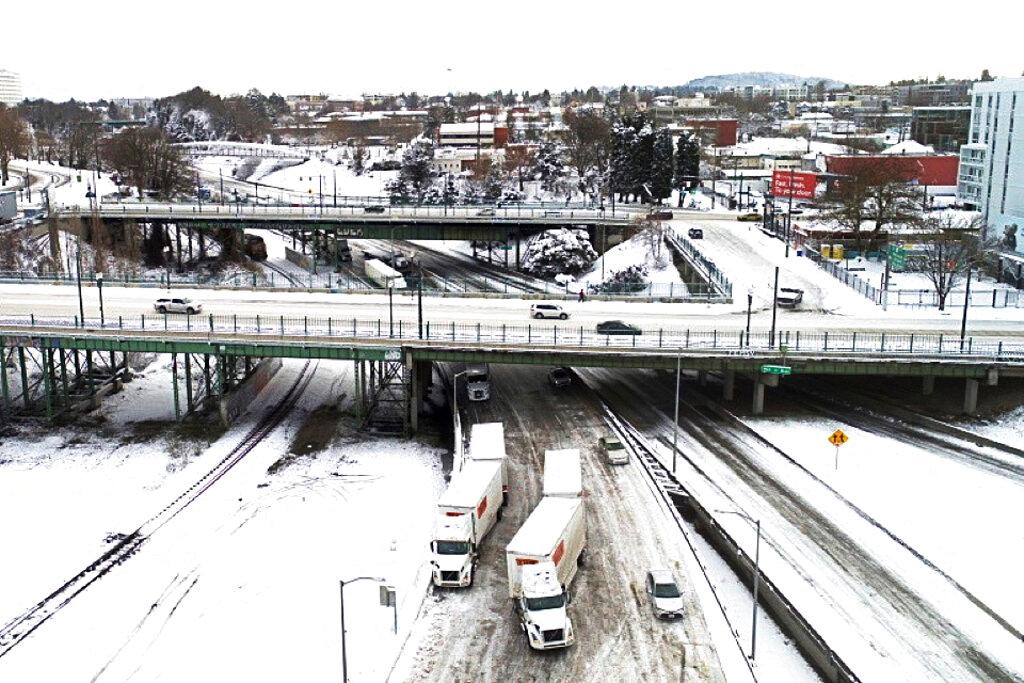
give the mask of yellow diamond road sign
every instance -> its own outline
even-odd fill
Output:
[[[840,429],[839,428],[828,437],[829,442],[838,447],[844,444],[848,441],[848,436]]]

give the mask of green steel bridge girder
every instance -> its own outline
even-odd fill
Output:
[[[405,339],[355,339],[337,338],[329,340],[291,339],[259,341],[216,339],[183,339],[163,340],[104,335],[28,336],[23,334],[0,337],[0,345],[124,352],[209,354],[215,356],[245,356],[335,360],[452,362],[675,370],[677,354],[675,349],[632,351],[620,348],[505,347],[483,344],[431,342]],[[992,370],[1004,377],[1024,377],[1024,365],[986,357],[956,356],[941,359],[934,356],[910,355],[793,353],[781,354],[762,351],[747,355],[726,352],[684,351],[679,354],[682,367],[689,370],[724,371],[758,374],[763,363],[790,366],[793,374],[882,376],[921,376],[990,379]]]

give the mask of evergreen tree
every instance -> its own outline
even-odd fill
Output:
[[[993,81],[994,78],[986,67],[983,71],[980,77],[980,81],[985,82]]]
[[[564,164],[561,147],[552,141],[546,141],[541,144],[536,156],[534,176],[541,181],[542,189],[551,192],[555,191],[557,183],[564,176]]]
[[[700,146],[696,134],[682,134],[678,140],[676,149],[674,187],[680,191],[679,203],[682,207],[682,193],[684,189],[696,187],[699,182],[700,156]]]
[[[674,165],[673,160],[673,147],[671,133],[667,128],[663,128],[654,133],[654,137],[652,153],[651,178],[650,184],[652,196],[656,199],[659,205],[663,199],[670,197],[673,186]]]

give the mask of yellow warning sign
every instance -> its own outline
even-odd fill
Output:
[[[834,445],[834,446],[838,447],[844,444],[848,441],[848,436],[840,429],[838,429],[828,437],[828,441]]]

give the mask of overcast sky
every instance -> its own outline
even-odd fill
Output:
[[[743,71],[772,71],[826,77],[853,83],[886,83],[893,79],[930,76],[975,77],[986,67],[996,76],[1020,76],[1024,66],[1020,39],[1021,11],[1012,0],[882,0],[837,3],[830,0],[778,0],[583,2],[552,0],[423,2],[418,0],[312,2],[308,0],[225,2],[219,0],[162,2],[83,2],[75,0],[5,3],[0,30],[0,67],[21,72],[25,96],[57,99],[168,95],[198,85],[224,95],[258,88],[266,93],[324,92],[346,96],[369,92],[424,92],[565,89],[595,85],[647,84],[676,85],[698,76]]]

